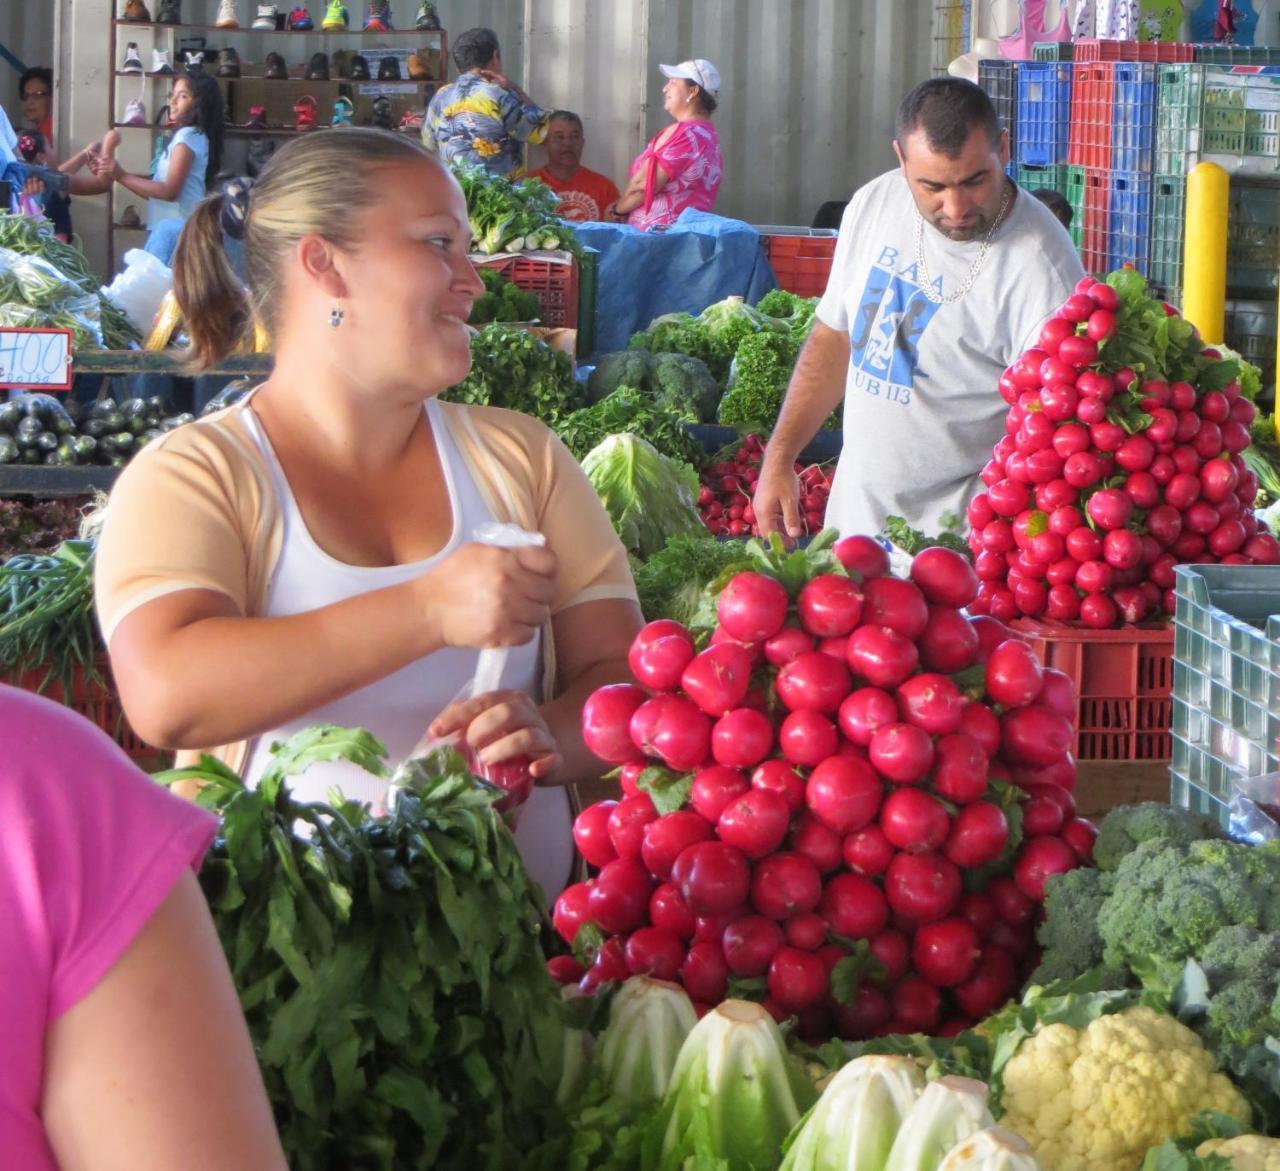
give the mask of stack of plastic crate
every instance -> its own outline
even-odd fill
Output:
[[[1157,65],[1157,105],[1150,261],[1147,274],[1153,286],[1166,300],[1181,304],[1186,206],[1186,174],[1199,159],[1204,85],[1204,67],[1199,64],[1178,63]]]
[[[1177,567],[1173,694],[1173,757],[1171,767],[1172,803],[1216,815],[1226,826],[1233,781],[1274,772],[1280,765],[1280,619],[1280,566],[1195,565]]]
[[[1107,238],[1110,186],[1109,179],[1112,166],[1115,75],[1114,62],[1080,62],[1077,44],[1077,59],[1072,66],[1072,93],[1067,166],[1081,170],[1078,176],[1068,175],[1068,188],[1075,187],[1082,199],[1076,211],[1080,223],[1079,246],[1085,270],[1096,273],[1107,271]]]
[[[1019,161],[1016,154],[1017,132],[1017,87],[1018,63],[1000,59],[984,59],[979,62],[978,84],[986,92],[994,107],[1002,128],[1008,131],[1011,148],[1011,169]]]
[[[1065,62],[1037,62],[1021,63],[1017,77],[1016,140],[1017,176],[1019,184],[1027,190],[1052,189],[1066,195],[1066,169],[1071,111],[1072,66]]]

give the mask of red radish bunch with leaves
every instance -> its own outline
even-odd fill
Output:
[[[987,489],[969,504],[970,543],[981,585],[971,611],[1002,619],[1045,618],[1102,629],[1174,612],[1174,566],[1180,563],[1280,564],[1280,545],[1253,514],[1258,482],[1242,458],[1256,410],[1241,383],[1257,376],[1251,367],[1202,347],[1194,328],[1170,307],[1147,298],[1142,277],[1125,269],[1100,282],[1088,276],[1042,329],[1038,341],[1001,376],[1000,391],[1010,407],[1003,436],[980,475]]]
[[[701,473],[698,508],[707,528],[714,536],[760,536],[752,503],[765,451],[765,442],[758,435],[750,434],[744,438],[731,458],[718,459]],[[817,534],[824,527],[826,508],[834,476],[834,468],[818,464],[806,466],[797,463],[794,469],[800,480],[800,510],[806,533]]]
[[[890,576],[887,552],[872,538],[826,533],[790,555],[777,540],[747,546],[755,568],[716,583],[716,625],[694,632],[668,620],[648,624],[629,651],[634,683],[601,687],[584,705],[583,730],[588,748],[619,771],[621,795],[583,809],[572,832],[593,877],[565,889],[554,907],[554,926],[576,955],[552,961],[555,976],[591,992],[605,982],[642,974],[680,982],[700,1007],[734,996],[760,999],[779,1020],[797,1015],[804,1037],[859,1039],[884,1033],[949,1030],[985,1017],[1006,1001],[1035,962],[1033,931],[1047,876],[1090,862],[1093,828],[1074,814],[1073,684],[1059,672],[1042,669],[1030,647],[996,619],[965,615],[980,586],[969,561],[952,549],[929,548],[914,558],[908,580]]]

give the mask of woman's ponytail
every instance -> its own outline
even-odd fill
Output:
[[[173,262],[175,296],[190,341],[186,365],[195,372],[209,368],[233,352],[252,328],[253,316],[249,299],[227,258],[223,239],[224,207],[231,196],[217,193],[202,200],[188,220],[180,236]]]

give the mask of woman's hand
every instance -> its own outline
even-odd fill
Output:
[[[557,563],[554,553],[545,548],[508,549],[468,543],[415,581],[422,608],[441,645],[482,649],[494,647],[519,646],[528,643],[548,621]]]
[[[438,740],[459,732],[481,766],[492,766],[520,756],[530,760],[530,772],[535,780],[542,781],[552,775],[563,763],[557,745],[538,707],[526,693],[514,689],[489,693],[451,705],[432,722],[427,731]]]

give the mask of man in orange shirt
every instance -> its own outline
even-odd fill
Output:
[[[563,219],[578,222],[604,220],[604,209],[619,198],[618,187],[606,176],[580,165],[585,142],[581,118],[571,111],[557,110],[550,116],[548,132],[544,143],[548,156],[547,165],[532,173],[531,177],[542,181],[560,196],[559,214]]]

